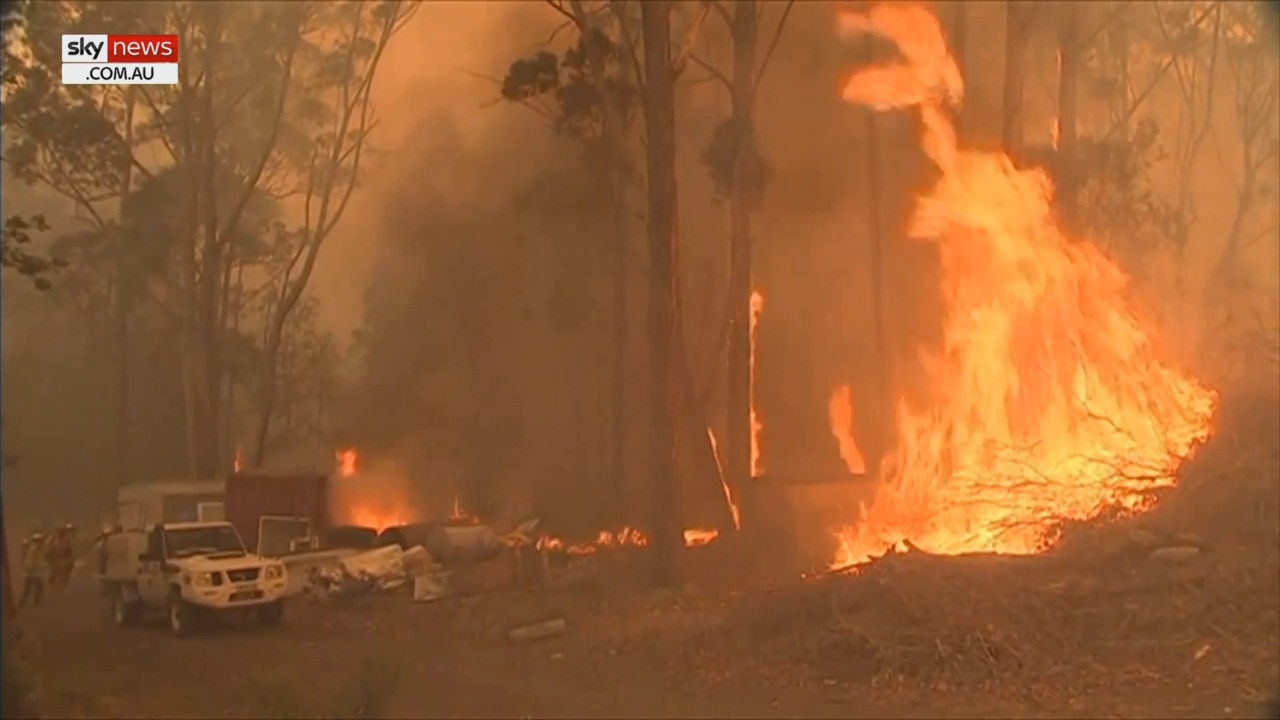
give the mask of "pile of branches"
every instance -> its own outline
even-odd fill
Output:
[[[1150,678],[1187,677],[1189,673],[1243,674],[1260,687],[1270,687],[1280,654],[1280,455],[1264,422],[1255,434],[1268,439],[1260,445],[1224,428],[1187,468],[1180,485],[1159,499],[1152,511],[1132,517],[1103,517],[1059,527],[1045,553],[1033,556],[935,556],[915,548],[889,554],[850,571],[824,577],[745,607],[736,632],[759,654],[808,666],[825,680],[888,687],[993,689],[998,686],[1057,693],[1109,686],[1134,674]]]

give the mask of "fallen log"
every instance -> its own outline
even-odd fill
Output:
[[[564,633],[567,629],[567,622],[562,618],[557,618],[539,623],[513,628],[507,631],[507,639],[512,644],[533,642],[558,636]]]

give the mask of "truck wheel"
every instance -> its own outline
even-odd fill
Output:
[[[125,627],[136,625],[140,617],[142,608],[141,604],[138,600],[130,598],[124,585],[113,589],[112,595],[113,615],[116,626]]]
[[[193,609],[177,592],[170,596],[167,607],[167,623],[170,633],[176,637],[187,637],[194,629],[195,619]]]
[[[283,618],[284,612],[284,600],[279,600],[272,603],[259,607],[256,612],[259,623],[268,627],[274,627],[280,624]]]

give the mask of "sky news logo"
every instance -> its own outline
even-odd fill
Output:
[[[178,80],[179,43],[177,35],[62,35],[62,81],[64,85],[77,84],[139,84],[168,85],[176,84]]]

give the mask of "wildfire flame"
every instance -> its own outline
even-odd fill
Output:
[[[467,511],[463,505],[460,496],[455,493],[448,518],[448,521],[453,524],[479,524],[479,519]]]
[[[591,555],[603,549],[626,547],[647,547],[650,541],[644,533],[634,528],[625,527],[616,531],[601,531],[592,542],[570,543],[553,536],[545,536],[536,541],[536,548],[543,551],[558,551],[577,556]],[[683,542],[686,547],[691,547],[705,545],[717,539],[719,535],[716,529],[695,529],[683,530]]]
[[[335,457],[338,467],[338,473],[341,477],[348,478],[356,474],[358,456],[356,449],[343,449],[335,452]]]
[[[843,34],[873,33],[896,43],[904,60],[857,70],[843,91],[845,101],[879,110],[916,107],[922,116],[922,148],[941,173],[935,185],[916,201],[908,236],[939,245],[946,308],[942,351],[924,357],[933,406],[919,410],[899,402],[896,446],[884,464],[879,492],[856,524],[840,530],[836,567],[859,563],[904,540],[937,554],[980,551],[1027,553],[1038,551],[1048,525],[1061,518],[1088,518],[1107,505],[1142,510],[1152,488],[1173,484],[1176,469],[1210,433],[1216,394],[1157,360],[1149,337],[1125,301],[1125,275],[1089,243],[1068,241],[1053,216],[1051,182],[1041,170],[1018,170],[1004,153],[959,149],[948,111],[963,97],[963,82],[934,15],[922,6],[885,3],[863,14],[845,13],[839,17]]]
[[[536,544],[538,550],[559,550],[571,555],[585,555],[592,554],[603,548],[627,546],[643,547],[648,545],[648,538],[641,532],[632,528],[623,528],[617,531],[601,531],[594,541],[574,544],[569,543],[559,538],[548,536],[539,539]]]
[[[368,497],[352,498],[351,488],[344,487],[341,494],[344,499],[333,510],[341,523],[375,529],[380,533],[387,528],[398,527],[412,522],[409,516],[393,503],[376,501],[375,497]],[[346,479],[356,478],[359,460],[358,451],[352,447],[335,451],[336,471],[339,477]]]
[[[854,436],[854,414],[851,388],[847,385],[839,385],[833,390],[828,407],[831,431],[838,443],[840,455],[850,473],[856,475],[866,474],[866,462]]]
[[[750,297],[749,328],[749,374],[750,382],[749,399],[751,436],[750,440],[751,458],[751,477],[759,477],[763,472],[760,450],[760,435],[762,431],[762,424],[756,408],[755,398],[756,332],[759,320],[763,310],[764,299],[761,293],[753,290]]]
[[[717,440],[711,428],[707,427],[708,437],[715,460],[721,486],[731,513],[735,528],[741,530],[741,521],[739,509],[736,504],[730,487],[727,480],[724,464],[719,453]],[[702,532],[695,530],[685,530],[687,545],[690,532]]]
[[[412,522],[405,517],[393,511],[389,512],[379,511],[367,506],[359,506],[354,508],[347,513],[347,522],[352,525],[367,528],[373,528],[380,533],[388,528],[400,527]]]

